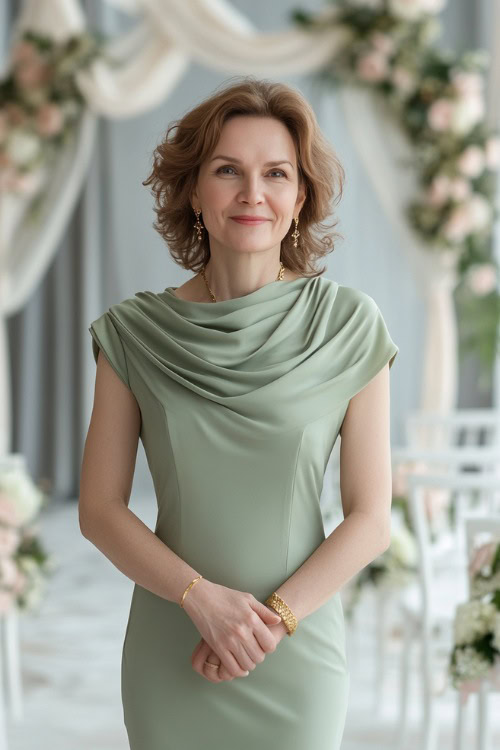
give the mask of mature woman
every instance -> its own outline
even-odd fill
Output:
[[[285,748],[289,750],[333,750],[341,745],[350,686],[340,589],[350,578],[389,546],[391,500],[389,370],[398,351],[371,296],[324,277],[314,263],[333,250],[333,235],[320,223],[330,215],[336,186],[341,195],[344,171],[301,93],[283,84],[246,77],[225,85],[170,127],[155,152],[152,173],[146,181],[156,195],[156,227],[178,265],[195,273],[185,284],[158,292],[141,291],[111,307],[89,326],[97,366],[94,405],[83,458],[79,504],[81,531],[135,584],[122,654],[122,696],[125,719],[131,750],[246,750]],[[341,437],[341,494],[345,520],[325,539],[319,502],[326,464],[339,433]],[[139,437],[143,443],[156,491],[158,513],[154,533],[128,507]]]

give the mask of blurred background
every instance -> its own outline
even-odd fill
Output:
[[[161,0],[0,0],[0,617],[1,623],[0,750],[124,750],[127,746],[120,699],[120,657],[133,584],[79,533],[77,508],[82,454],[92,406],[95,368],[88,325],[111,305],[144,290],[160,291],[183,283],[192,275],[175,265],[154,227],[153,198],[141,182],[148,176],[153,150],[169,125],[231,76],[253,75],[292,84],[305,95],[346,170],[344,196],[335,210],[342,239],[328,258],[327,277],[373,296],[400,351],[391,374],[391,433],[393,452],[393,541],[389,549],[343,589],[352,677],[351,697],[343,748],[500,748],[500,493],[498,327],[500,317],[498,199],[500,156],[500,3],[493,0],[355,0],[323,1]],[[140,443],[130,508],[153,529],[156,503],[144,451]],[[321,500],[326,535],[340,522],[337,440],[328,466]]]

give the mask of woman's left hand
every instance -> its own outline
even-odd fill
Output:
[[[193,669],[210,682],[218,683],[224,681],[230,681],[234,679],[221,663],[219,656],[213,650],[202,637],[201,640],[195,648],[192,655],[192,663]],[[282,621],[274,625],[267,625],[275,637],[277,645],[287,633],[286,627]],[[204,662],[207,661],[216,665],[220,665],[218,669],[209,666]]]

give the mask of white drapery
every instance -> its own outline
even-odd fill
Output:
[[[39,283],[52,259],[85,179],[94,140],[96,114],[111,118],[131,117],[154,107],[170,95],[192,59],[229,74],[247,74],[273,76],[296,73],[311,73],[327,65],[344,39],[341,31],[328,26],[316,31],[288,30],[282,33],[260,33],[225,0],[105,0],[136,19],[133,29],[108,43],[106,52],[115,60],[112,65],[102,58],[77,76],[77,83],[88,104],[88,109],[78,129],[75,142],[62,154],[50,175],[41,174],[40,178],[47,186],[37,225],[27,225],[23,218],[28,207],[28,200],[0,193],[0,420],[0,454],[9,450],[10,420],[10,396],[6,325],[6,318],[21,309]],[[343,88],[341,99],[356,145],[381,203],[399,235],[428,299],[428,327],[423,376],[422,407],[447,410],[455,405],[457,374],[455,322],[451,294],[455,275],[450,259],[431,256],[407,225],[402,209],[415,188],[415,175],[397,162],[398,156],[409,149],[395,123],[389,121],[382,104],[364,90]],[[51,34],[61,39],[84,30],[87,23],[77,0],[26,0],[12,36],[12,43],[25,28]],[[337,9],[328,6],[324,16],[333,17]],[[391,128],[395,137],[387,138],[387,128]]]

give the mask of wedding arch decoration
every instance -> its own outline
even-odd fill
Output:
[[[321,84],[336,85],[353,140],[383,208],[395,228],[427,302],[427,324],[420,408],[453,408],[457,389],[457,336],[452,292],[457,288],[472,322],[466,344],[475,344],[483,362],[490,366],[496,350],[499,313],[498,270],[492,251],[491,230],[496,214],[494,201],[500,146],[496,130],[486,124],[483,74],[487,64],[481,53],[469,53],[459,57],[433,48],[444,0],[337,0],[314,16],[295,10],[296,28],[276,33],[260,33],[227,0],[102,0],[135,19],[132,29],[112,39],[99,39],[90,32],[78,0],[25,0],[11,40],[11,68],[0,90],[0,417],[0,454],[7,451],[10,432],[10,385],[8,381],[6,318],[23,307],[49,266],[85,179],[94,141],[96,117],[125,118],[152,109],[170,94],[192,59],[224,73],[262,76],[313,75]],[[62,95],[54,75],[66,80]],[[61,63],[62,71],[48,61],[51,55]]]

